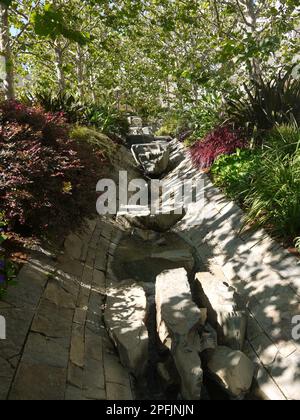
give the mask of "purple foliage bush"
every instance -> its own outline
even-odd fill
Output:
[[[190,150],[190,154],[194,165],[200,169],[206,169],[210,168],[216,159],[221,155],[228,155],[234,153],[238,149],[243,149],[248,146],[248,142],[239,131],[228,126],[224,126],[216,129],[207,135],[203,140],[199,141],[192,146]]]
[[[69,131],[63,113],[46,113],[40,108],[32,108],[16,102],[5,102],[0,105],[0,200],[1,209],[12,230],[18,233],[39,234],[44,233],[48,228],[57,224],[73,227],[79,224],[89,211],[95,210],[96,195],[95,187],[105,163],[105,156],[87,143],[78,144],[69,139]]]

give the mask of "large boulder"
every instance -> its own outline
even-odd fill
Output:
[[[174,210],[165,209],[161,209],[158,213],[152,214],[150,210],[143,212],[138,213],[138,212],[131,213],[129,212],[119,212],[117,217],[124,217],[130,225],[137,227],[141,229],[150,230],[162,233],[167,232],[181,220],[185,217],[186,213],[185,209],[182,207]]]
[[[181,220],[183,219],[186,213],[183,207],[179,209],[174,211],[169,212],[163,210],[157,214],[151,214],[147,216],[140,220],[151,230],[159,232],[167,232]]]
[[[137,144],[133,145],[131,149],[134,157],[136,161],[143,169],[147,175],[152,176],[159,176],[163,174],[167,169],[169,162],[170,153],[168,143],[162,142],[154,142],[147,144]]]
[[[221,346],[217,348],[208,362],[208,369],[213,379],[227,391],[232,397],[241,398],[245,396],[249,391],[251,387],[255,371],[254,363],[243,353],[239,351],[235,351],[225,346]]]
[[[184,160],[186,155],[185,149],[183,145],[175,139],[170,142],[169,143],[170,153],[169,166],[169,170],[172,170],[179,166]]]
[[[153,135],[153,131],[151,127],[147,126],[149,127],[143,127],[142,130],[143,134],[148,135]]]
[[[146,133],[144,133],[142,128],[140,127],[133,127],[133,126],[129,128],[129,132],[128,135],[131,136],[142,136]]]
[[[141,117],[136,116],[133,116],[129,117],[129,124],[134,127],[138,127],[142,128],[143,126],[143,121]]]
[[[201,344],[200,341],[199,329],[204,326],[206,319],[206,309],[200,310],[195,304],[192,299],[187,273],[184,268],[165,271],[158,276],[156,282],[157,331],[163,345],[171,351],[178,373],[181,379],[181,392],[184,399],[189,400],[199,400],[201,397],[203,378],[203,374],[199,352]]]
[[[217,330],[218,334],[219,343],[227,346],[235,350],[243,350],[247,328],[247,320],[246,304],[236,291],[222,280],[210,273],[204,272],[196,273],[196,278],[195,287],[198,304],[208,308],[208,319],[212,326]]]
[[[107,300],[105,314],[105,322],[111,336],[118,350],[122,364],[126,367],[137,377],[141,376],[145,370],[148,357],[148,347],[149,341],[148,332],[145,323],[147,315],[147,300],[145,292],[143,288],[137,284],[130,281],[125,281],[107,290]]]
[[[162,237],[156,238],[152,237],[152,240],[147,241],[139,235],[128,235],[123,237],[116,250],[114,258],[113,270],[117,278],[121,281],[129,278],[133,279],[137,282],[155,282],[158,275],[164,271],[184,267],[188,273],[192,273],[194,269],[195,263],[193,248],[175,233],[165,233]]]

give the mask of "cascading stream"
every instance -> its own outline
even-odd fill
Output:
[[[113,305],[108,303],[105,314],[107,326],[118,348],[122,360],[137,380],[137,399],[176,400],[242,398],[249,391],[253,376],[252,364],[239,350],[218,346],[218,332],[210,324],[211,318],[208,314],[208,304],[204,305],[201,294],[195,287],[195,274],[207,271],[205,265],[196,256],[195,250],[184,240],[171,230],[186,214],[144,214],[144,207],[142,214],[119,214],[117,219],[127,226],[127,231],[118,244],[114,257],[111,276],[111,285],[115,290],[115,296],[122,300],[126,309],[123,315],[113,313]],[[128,142],[135,160],[143,172],[145,178],[158,179],[168,173],[169,168],[178,164],[166,139],[156,138],[150,134],[145,134],[140,122],[138,127],[132,127]],[[245,374],[244,382],[237,377],[234,384],[226,382],[227,369],[237,375]],[[223,360],[225,364],[223,376],[217,373]],[[228,319],[226,327],[239,329]],[[127,341],[121,332],[127,331]],[[236,364],[230,366],[232,359],[237,360]]]

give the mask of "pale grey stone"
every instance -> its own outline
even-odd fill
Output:
[[[200,305],[208,308],[208,318],[213,327],[217,330],[220,343],[224,344],[235,350],[242,350],[244,345],[247,327],[247,318],[246,305],[241,296],[238,296],[234,289],[229,287],[222,279],[220,280],[210,273],[204,272],[199,272],[196,276],[196,284],[195,282],[197,296],[199,300]],[[243,306],[246,310],[240,310]]]
[[[126,367],[136,376],[141,376],[144,372],[148,357],[148,349],[149,341],[148,332],[145,323],[147,312],[147,301],[145,292],[143,288],[131,281],[121,283],[117,286],[107,290],[107,297],[105,313],[105,323],[117,347],[122,363]]]
[[[55,279],[50,279],[48,283],[44,294],[44,298],[48,300],[58,306],[62,308],[70,309],[74,309],[75,307],[76,301],[76,297],[63,288],[63,283],[61,283]]]
[[[82,368],[77,366],[71,362],[70,361],[68,368],[68,375],[67,379],[68,383],[69,384],[81,390],[83,387],[83,370]]]
[[[131,150],[134,157],[137,163],[143,168],[147,175],[154,176],[158,176],[162,174],[166,171],[169,162],[170,152],[168,147],[168,143],[158,142],[154,142],[147,144],[139,144],[133,145]]]
[[[83,373],[83,390],[89,390],[90,394],[94,390],[95,392],[100,390],[104,390],[105,386],[105,380],[107,380],[104,375],[104,371],[103,362],[93,359],[89,359],[85,358],[85,367]]]
[[[79,367],[82,368],[84,367],[84,355],[85,351],[84,336],[80,335],[73,334],[71,339],[70,360],[74,365]]]
[[[67,255],[71,258],[76,260],[80,260],[81,255],[82,251],[82,247],[83,245],[81,239],[78,235],[74,234],[70,234],[66,239],[64,245],[65,251]]]
[[[188,400],[200,399],[201,395],[203,376],[199,354],[201,346],[198,329],[206,323],[206,310],[201,310],[193,303],[186,270],[182,269],[169,270],[164,272],[157,277],[156,286],[156,296],[157,324],[158,332],[161,342],[170,349],[176,366],[181,379],[181,391],[184,398]]]
[[[300,400],[300,377],[299,373],[300,361],[300,351],[298,351],[286,358],[282,357],[279,353],[275,361],[272,365],[268,370],[276,384],[288,400]]]
[[[64,368],[66,369],[68,365],[69,355],[70,338],[66,337],[61,339],[50,338],[40,334],[33,333],[31,332],[28,337],[22,358],[22,362],[24,362],[35,365],[36,364],[42,364],[59,368]]]
[[[256,381],[255,393],[257,397],[264,400],[275,401],[283,401],[287,400],[276,384],[270,375],[264,367],[260,367],[257,374],[255,383]]]
[[[120,362],[119,358],[114,354],[105,351],[104,354],[104,364],[103,362],[104,367],[106,384],[109,383],[114,383],[122,385],[125,387],[129,388],[130,386],[129,374],[127,370]]]
[[[254,365],[249,359],[249,358],[239,351],[235,351],[223,346],[221,346],[216,349],[208,363],[208,368],[210,373],[217,382],[226,390],[235,397],[240,397],[244,395],[249,391],[252,384],[254,373]]]

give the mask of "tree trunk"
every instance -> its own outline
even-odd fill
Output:
[[[76,62],[76,67],[78,86],[78,91],[81,98],[84,98],[85,94],[84,83],[84,55],[82,49],[83,48],[79,45],[77,45]]]
[[[59,43],[55,45],[55,64],[57,75],[58,86],[59,92],[60,94],[64,94],[66,90],[66,82],[63,65],[63,51]]]
[[[248,17],[249,15],[251,29],[254,37],[254,38],[258,44],[259,41],[259,34],[257,30],[257,13],[256,9],[255,0],[246,0],[246,5],[247,11]],[[261,60],[258,58],[253,58],[251,61],[250,70],[250,74],[252,78],[258,82],[262,81],[262,75]]]
[[[3,86],[4,96],[6,100],[12,100],[15,98],[14,83],[14,68],[11,50],[10,35],[9,30],[8,7],[0,2],[0,55],[0,59],[3,63],[0,62],[0,66],[3,67],[3,75],[1,74],[3,81]]]
[[[95,104],[97,100],[95,90],[95,82],[94,78],[92,74],[90,74],[89,81],[91,94],[92,100],[93,103]]]

